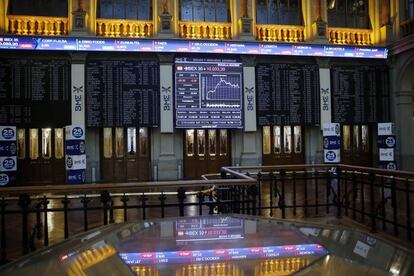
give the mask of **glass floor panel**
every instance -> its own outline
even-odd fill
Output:
[[[26,256],[21,259],[0,268],[0,274],[15,275],[158,275],[177,275],[181,276],[212,275],[346,275],[357,273],[364,275],[413,275],[413,252],[412,252],[353,229],[324,225],[312,225],[295,222],[260,218],[251,216],[231,215],[210,216],[151,220],[134,223],[113,224],[75,236],[64,242]]]

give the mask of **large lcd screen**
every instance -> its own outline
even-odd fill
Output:
[[[175,61],[175,123],[176,128],[243,128],[242,115],[242,84],[243,70],[242,63],[234,60],[201,59],[197,58],[177,58]]]

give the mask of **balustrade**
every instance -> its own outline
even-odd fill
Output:
[[[342,28],[334,28],[328,27],[328,33],[329,37],[328,38],[330,43],[336,44],[359,45],[363,46],[366,45],[372,45],[372,37],[371,39],[372,30],[368,29],[364,29]]]
[[[277,25],[268,25],[256,24],[256,39],[261,41],[284,42],[302,42],[305,40],[304,35],[304,26]]]
[[[100,36],[111,37],[128,37],[137,38],[148,37],[152,37],[154,33],[153,21],[132,20],[108,19],[104,19],[100,18],[96,20],[96,35]]]
[[[62,17],[33,16],[19,15],[8,15],[8,33],[12,34],[25,35],[38,35],[55,36],[68,35],[68,18]]]
[[[198,39],[212,39],[225,40],[232,39],[231,24],[229,23],[202,22],[187,22],[181,21],[179,24],[179,35],[181,38]]]

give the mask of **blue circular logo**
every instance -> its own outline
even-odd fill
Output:
[[[8,140],[12,139],[15,135],[15,133],[13,129],[11,128],[4,128],[1,133],[3,138],[7,140]]]
[[[391,162],[387,164],[386,168],[389,170],[396,170],[397,168],[396,163],[392,162]]]
[[[82,140],[79,144],[79,149],[82,155],[83,154],[85,153],[85,144]]]
[[[332,151],[328,151],[326,154],[326,158],[327,160],[332,162],[333,161],[336,159],[336,153]]]
[[[9,180],[9,176],[7,174],[3,173],[1,173],[0,176],[0,186],[3,186],[8,184],[10,179]]]
[[[16,155],[17,149],[17,147],[15,143],[11,143],[10,146],[10,151],[11,155]]]
[[[72,136],[76,138],[81,138],[83,136],[83,132],[82,128],[78,127],[76,127],[72,129]]]
[[[68,155],[66,162],[67,168],[72,168],[73,164],[73,159],[69,156]]]
[[[323,141],[324,148],[327,149],[329,145],[329,140],[326,136]]]
[[[2,163],[3,168],[7,169],[5,170],[10,170],[14,168],[15,166],[15,161],[11,158],[7,158],[3,160],[3,165]]]
[[[339,124],[336,124],[335,127],[335,131],[336,135],[339,135],[340,133],[340,128]]]
[[[387,137],[385,141],[385,143],[387,146],[387,147],[391,148],[395,146],[395,142],[396,142],[394,137]]]

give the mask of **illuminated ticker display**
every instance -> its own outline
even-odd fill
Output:
[[[200,263],[209,262],[230,261],[250,259],[275,258],[297,257],[314,256],[322,256],[328,253],[324,247],[318,244],[299,244],[297,245],[288,245],[276,246],[256,247],[236,248],[222,249],[200,250],[177,251],[155,252],[131,253],[119,253],[119,255],[124,262],[129,265],[170,264],[177,264]]]
[[[283,43],[259,42],[221,41],[210,41],[175,39],[155,39],[107,38],[87,37],[83,38],[69,37],[41,37],[19,36],[0,36],[0,49],[17,50],[63,51],[99,51],[134,52],[159,52],[182,53],[206,53],[239,54],[288,56],[340,57],[361,58],[386,59],[388,54],[387,48],[377,47],[365,47],[338,45],[297,44]]]
[[[209,241],[226,240],[243,239],[244,235],[244,222],[241,218],[227,217],[207,217],[203,218],[187,218],[177,219],[176,224],[176,242],[201,241]]]
[[[242,118],[242,63],[232,60],[221,60],[186,58],[177,58],[175,62],[175,124],[177,128],[225,128],[227,129],[243,127]]]

